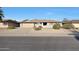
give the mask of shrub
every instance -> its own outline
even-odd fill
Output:
[[[75,27],[71,24],[64,24],[62,27],[65,29],[71,29]]]
[[[36,30],[41,30],[41,28],[33,28]]]
[[[79,28],[75,28],[75,29],[79,29]]]
[[[53,25],[53,29],[60,29],[61,27],[59,23],[57,23]]]
[[[35,30],[41,30],[43,28],[40,26],[38,27],[34,27]]]
[[[9,26],[8,29],[15,29],[15,27],[13,26]]]
[[[2,22],[1,18],[0,21],[1,22]]]

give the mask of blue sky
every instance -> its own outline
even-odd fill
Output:
[[[27,19],[31,20],[32,19],[50,19],[53,20],[51,19],[55,20],[59,20],[60,21],[64,19],[62,18],[75,19],[79,19],[79,8],[73,7],[74,8],[66,7],[3,7],[2,10],[3,8],[5,18],[7,19],[11,19],[15,20],[20,21]]]

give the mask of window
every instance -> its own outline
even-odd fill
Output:
[[[33,23],[36,24],[37,24],[37,22]]]
[[[42,24],[42,22],[39,23]]]
[[[43,22],[43,25],[46,26],[47,24],[47,22]]]

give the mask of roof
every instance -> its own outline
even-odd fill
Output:
[[[55,23],[53,22],[57,22],[59,21],[51,20],[39,20],[36,19],[32,20],[26,21],[28,20],[24,21],[21,22],[25,23],[24,22],[30,23],[29,22],[33,23],[36,22],[50,22]]]
[[[69,20],[66,20],[62,21],[62,23],[71,23],[71,21]]]
[[[58,21],[52,20],[31,20],[31,22],[56,22]]]
[[[61,23],[79,23],[79,20],[69,20],[68,21],[64,21]]]
[[[70,22],[75,23],[79,23],[79,20],[73,20]]]

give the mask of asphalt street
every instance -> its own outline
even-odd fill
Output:
[[[77,36],[78,37],[74,36],[76,37],[0,37],[0,51],[79,51],[79,39],[78,41],[79,37]]]

